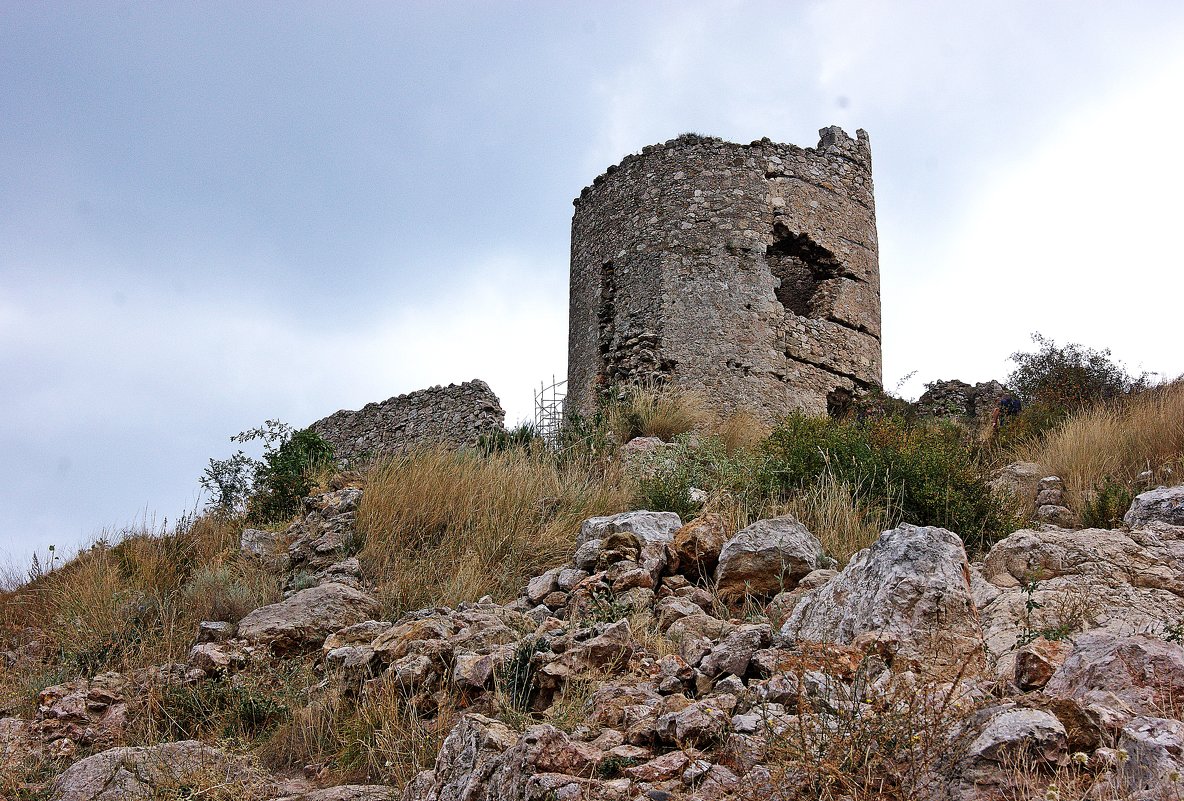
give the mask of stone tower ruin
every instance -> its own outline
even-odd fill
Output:
[[[569,356],[566,412],[590,415],[611,387],[635,383],[667,385],[699,393],[712,411],[725,414],[744,409],[769,423],[796,409],[814,414],[835,413],[858,391],[881,384],[880,302],[878,260],[869,139],[862,129],[853,140],[839,127],[822,128],[815,149],[763,140],[744,145],[688,134],[629,156],[602,175],[574,201],[571,250]]]

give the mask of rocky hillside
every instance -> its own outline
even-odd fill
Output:
[[[532,578],[510,604],[483,597],[453,608],[424,608],[387,621],[350,548],[362,489],[347,487],[305,499],[303,516],[284,532],[242,531],[243,554],[284,581],[283,598],[230,621],[200,623],[186,661],[42,686],[33,711],[0,719],[0,790],[6,797],[80,801],[168,798],[450,801],[905,799],[1180,799],[1184,790],[1184,485],[1140,494],[1118,530],[1074,529],[1047,524],[1014,532],[971,563],[958,535],[940,528],[899,525],[839,566],[798,519],[779,516],[732,532],[724,519],[708,513],[684,525],[674,513],[638,511],[588,519],[578,529],[569,563]],[[345,745],[392,731],[389,718],[398,718],[403,736],[378,738],[386,783],[332,786],[339,767],[313,758],[333,718],[354,721]],[[262,689],[304,670],[303,706],[279,729],[266,724],[279,702]],[[37,657],[37,632],[27,632],[20,649],[4,653],[5,671],[20,672]],[[195,730],[232,710],[235,736],[175,737]]]

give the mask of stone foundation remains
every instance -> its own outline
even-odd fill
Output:
[[[371,403],[356,411],[340,411],[312,424],[310,428],[333,446],[336,457],[349,466],[367,459],[417,446],[439,444],[455,447],[475,446],[482,436],[504,429],[504,412],[497,397],[484,381],[474,381],[433,387],[394,397],[380,403]]]
[[[566,414],[591,415],[611,387],[624,384],[668,385],[698,393],[714,413],[726,414],[743,409],[770,423],[796,409],[819,415],[845,406],[853,394],[881,383],[879,274],[869,139],[862,129],[853,140],[838,127],[823,128],[816,149],[762,140],[745,145],[689,134],[631,155],[602,175],[575,200],[571,248],[569,362]]]

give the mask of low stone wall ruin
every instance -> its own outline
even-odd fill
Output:
[[[481,437],[504,428],[504,412],[496,395],[484,381],[473,380],[465,383],[433,387],[394,397],[382,402],[371,403],[356,411],[341,410],[312,424],[310,428],[333,446],[336,457],[347,465],[355,465],[360,461],[422,445],[441,444],[460,448],[477,444]]]

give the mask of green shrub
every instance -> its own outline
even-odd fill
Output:
[[[1052,340],[1034,332],[1032,339],[1039,347],[1032,353],[1016,352],[1009,357],[1017,367],[1008,377],[1006,384],[1017,393],[1024,404],[1044,407],[1042,414],[1054,418],[1053,423],[1095,403],[1112,400],[1147,386],[1147,375],[1132,377],[1122,364],[1112,360],[1110,349],[1096,350],[1072,343],[1060,347]]]
[[[513,449],[519,449],[529,451],[533,448],[544,446],[545,442],[536,425],[530,422],[522,422],[513,428],[507,429],[498,428],[480,436],[478,442],[478,449],[487,455]]]
[[[265,444],[262,460],[251,459],[241,451],[224,460],[211,459],[200,481],[202,487],[211,493],[210,505],[227,514],[236,514],[245,510],[249,522],[259,525],[284,521],[299,511],[300,500],[315,486],[311,476],[315,471],[331,466],[333,462],[332,446],[310,429],[296,430],[286,424],[270,420],[259,427],[236,435],[231,441],[243,443],[260,439]]]
[[[1124,515],[1134,500],[1135,494],[1131,489],[1107,476],[1099,485],[1095,485],[1093,493],[1086,497],[1082,510],[1082,522],[1086,528],[1116,528],[1122,525]]]
[[[757,482],[758,463],[752,454],[741,449],[730,453],[725,439],[715,436],[694,437],[680,436],[673,443],[639,459],[636,469],[637,502],[650,511],[674,511],[686,522],[701,512],[702,502],[691,499],[692,488],[711,494],[726,492],[736,496],[748,496],[762,491]]]
[[[760,481],[768,492],[790,496],[799,493],[829,472],[833,478],[859,488],[861,497],[884,511],[892,525],[902,522],[943,527],[959,534],[970,549],[980,549],[1015,523],[991,493],[988,475],[962,429],[947,423],[911,425],[897,417],[854,423],[792,415],[765,441]]]
[[[233,679],[225,677],[193,684],[175,684],[164,687],[155,710],[163,726],[163,734],[172,739],[195,739],[203,737],[248,738],[266,734],[287,717],[290,706],[282,689],[270,686],[266,681],[249,673],[243,673]]]

